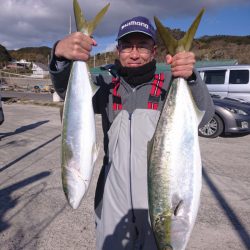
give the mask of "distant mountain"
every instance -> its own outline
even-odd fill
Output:
[[[218,35],[213,36],[205,36],[195,39],[194,39],[192,48],[191,50],[195,53],[197,61],[206,60],[237,60],[239,64],[250,64],[250,35],[246,36],[236,36]],[[90,61],[90,66],[96,65],[100,65],[108,63],[112,63],[117,56],[115,51],[102,54],[97,54],[94,61],[93,56]],[[158,33],[157,34],[157,51],[156,58],[157,62],[165,62],[165,56],[167,52],[165,47]],[[172,29],[167,28],[177,40],[183,37],[185,33],[179,29]]]
[[[9,52],[12,58],[16,60],[19,60],[24,59],[28,61],[44,63],[42,64],[48,64],[48,58],[50,57],[51,49],[51,48],[44,46],[42,47],[27,47],[16,50],[9,50]]]
[[[225,59],[236,59],[239,64],[250,64],[250,35],[246,36],[233,36],[219,35],[215,36],[205,36],[198,39],[195,41],[193,49],[198,59],[216,60]]]
[[[193,41],[192,51],[196,54],[196,60],[229,60],[233,59],[237,60],[239,64],[250,64],[250,35],[246,36],[240,36],[218,35],[213,36],[205,36],[198,38]],[[158,54],[157,52],[158,61],[164,61],[164,53],[165,49],[161,40],[158,34]],[[183,31],[176,29],[174,30],[169,30],[172,32],[173,36],[179,39],[185,35]]]
[[[237,36],[218,35],[214,36],[204,36],[194,40],[192,50],[196,55],[196,60],[237,60],[241,64],[250,64],[250,35],[246,36]],[[4,47],[0,45],[0,62],[13,59],[19,60],[22,59],[29,61],[39,62],[44,64],[48,64],[48,58],[51,52],[51,48],[47,47],[29,47],[23,48],[16,50],[11,50],[7,51]],[[89,63],[92,68],[95,65],[100,65],[112,63],[117,56],[115,51],[110,51],[112,52],[99,53],[90,59]],[[156,58],[157,62],[164,62],[167,51],[163,44],[161,39],[157,33],[157,46],[158,46]],[[169,29],[175,38],[180,39],[186,33],[178,29]]]

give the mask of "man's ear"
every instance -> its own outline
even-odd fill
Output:
[[[154,45],[152,52],[152,59],[155,58],[157,50],[157,45]]]

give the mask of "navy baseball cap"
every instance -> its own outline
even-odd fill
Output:
[[[138,16],[137,17],[133,17],[132,19],[127,20],[122,23],[119,29],[118,35],[116,40],[118,40],[127,35],[135,32],[143,33],[151,37],[156,44],[156,32],[153,26],[150,21],[146,17]]]

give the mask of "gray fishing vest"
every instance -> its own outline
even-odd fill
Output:
[[[123,110],[118,97],[112,100],[118,100],[116,104],[113,101],[113,107],[115,114],[115,118],[108,132],[109,143],[108,148],[109,156],[108,163],[105,167],[105,184],[104,184],[102,208],[98,217],[96,217],[97,227],[97,250],[120,249],[135,249],[152,250],[157,249],[155,243],[154,237],[150,225],[148,211],[147,174],[147,145],[153,136],[159,118],[160,112],[157,110],[158,106],[155,98],[150,98],[150,94],[148,101],[148,107],[153,109],[135,109],[131,114],[127,110]],[[158,90],[158,96],[162,92]],[[158,88],[153,89],[157,92]],[[150,102],[154,99],[154,103]]]

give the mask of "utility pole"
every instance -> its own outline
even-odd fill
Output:
[[[104,56],[105,54],[105,63],[107,66],[107,55],[106,57],[107,52],[105,52]]]
[[[69,22],[70,20],[69,30],[69,34],[73,33],[72,32],[71,27],[71,16],[70,14],[70,18]]]

